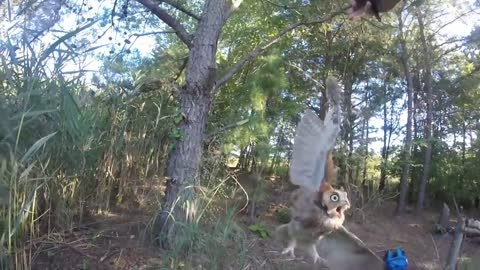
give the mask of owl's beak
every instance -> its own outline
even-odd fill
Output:
[[[344,210],[346,210],[350,208],[350,204],[348,200],[344,202]]]
[[[341,215],[342,213],[343,212],[348,209],[350,208],[350,204],[349,201],[345,201],[341,206],[339,206],[336,208],[336,212]]]

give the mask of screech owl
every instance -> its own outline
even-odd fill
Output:
[[[335,181],[336,175],[336,170],[333,162],[332,153],[337,137],[340,131],[341,117],[341,103],[342,91],[337,80],[332,75],[326,79],[325,85],[328,102],[328,108],[322,120],[313,110],[307,110],[302,117],[297,127],[292,152],[292,157],[289,169],[289,179],[292,184],[300,186],[291,194],[290,222],[277,227],[276,236],[287,240],[288,246],[283,250],[282,254],[290,253],[293,257],[296,246],[304,246],[313,258],[315,264],[319,260],[325,261],[317,254],[316,245],[319,240],[342,225],[345,219],[344,213],[350,206],[346,192],[340,189],[334,189],[329,182]]]
[[[329,183],[322,183],[319,191],[313,192],[307,189],[300,188],[293,192],[291,197],[292,201],[292,207],[290,208],[291,220],[288,224],[281,225],[277,229],[277,234],[283,234],[282,237],[288,241],[288,245],[282,252],[282,254],[290,253],[291,257],[295,257],[294,250],[299,246],[307,249],[308,253],[312,256],[314,263],[324,260],[318,254],[316,247],[317,242],[323,238],[327,234],[341,227],[345,219],[345,211],[350,208],[350,203],[346,192],[341,189],[334,189]]]

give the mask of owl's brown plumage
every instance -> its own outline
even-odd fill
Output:
[[[288,241],[288,245],[282,252],[282,254],[289,253],[294,257],[294,250],[299,246],[306,248],[315,262],[324,260],[318,254],[316,250],[316,243],[320,240],[327,234],[339,228],[343,223],[345,219],[345,211],[351,207],[346,192],[340,189],[335,189],[329,184],[325,182],[321,184],[320,190],[313,192],[304,188],[300,188],[294,191],[291,197],[292,201],[292,205],[290,209],[291,217],[291,221],[287,224],[282,225],[276,230],[279,232],[285,232]],[[283,230],[282,226],[287,226],[288,230]]]
[[[330,232],[342,225],[345,219],[344,213],[350,206],[346,192],[332,187],[327,181],[334,182],[336,177],[336,168],[333,162],[332,153],[336,138],[340,131],[341,101],[342,94],[337,80],[333,77],[328,77],[326,81],[326,90],[329,106],[323,119],[319,118],[316,113],[311,110],[306,111],[297,127],[293,145],[292,158],[289,169],[290,183],[301,186],[292,193],[290,211],[291,221],[276,228],[277,238],[287,239],[288,245],[282,253],[290,253],[293,257],[296,246],[301,246],[307,248],[315,263],[319,260],[323,260],[318,254],[316,248],[317,242]]]
[[[349,15],[351,19],[356,19],[361,18],[364,14],[371,15],[376,17],[378,21],[381,21],[380,14],[381,13],[387,12],[394,8],[400,0],[352,0],[352,6],[349,11]]]

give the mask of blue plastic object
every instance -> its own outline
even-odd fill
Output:
[[[408,265],[408,260],[406,256],[404,250],[399,247],[395,250],[388,250],[385,255],[384,259],[388,270],[406,270]]]

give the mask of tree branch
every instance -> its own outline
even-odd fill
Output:
[[[453,82],[453,86],[457,86],[458,84],[464,80],[465,80],[479,72],[480,72],[480,65],[476,65],[473,70],[469,73],[459,77]]]
[[[468,35],[467,37],[455,38],[451,38],[441,43],[434,46],[433,49],[435,50],[446,45],[451,45],[449,44],[460,42],[464,42],[468,41],[468,37],[469,39]]]
[[[170,0],[161,0],[158,2],[163,2],[186,14],[187,15],[197,20],[198,21],[200,20],[200,16],[199,16],[188,10],[184,7],[181,5]]]
[[[458,16],[444,24],[437,28],[432,34],[432,36],[436,35],[439,32],[446,27],[450,25],[463,18],[467,15],[473,11],[471,10],[467,10],[467,11],[458,15]]]
[[[291,25],[285,28],[279,33],[275,36],[266,42],[258,46],[252,51],[248,54],[236,64],[219,79],[215,83],[216,89],[219,89],[248,62],[250,61],[262,53],[271,46],[275,44],[284,36],[290,32],[302,26],[306,26],[314,24],[319,24],[324,23],[343,13],[347,9],[351,6],[344,7],[325,18],[322,18],[310,21],[302,22],[298,22]]]
[[[453,52],[458,51],[458,49],[466,45],[464,44],[466,43],[461,43],[463,44],[457,45],[449,49],[447,49],[443,52],[438,57],[434,58],[434,62],[436,63],[437,62],[447,55]]]
[[[185,69],[187,65],[188,61],[188,57],[185,57],[185,59],[183,61],[181,66],[180,66],[179,70],[174,77],[173,81],[177,81]]]
[[[190,48],[192,44],[191,43],[192,38],[190,34],[186,30],[176,19],[169,14],[156,3],[151,0],[135,0],[143,5],[156,16],[165,23],[173,29],[178,37]]]
[[[154,32],[137,33],[130,34],[132,35],[130,36],[141,37],[151,35],[166,34],[173,33],[177,33],[174,31],[152,31]]]
[[[251,120],[247,118],[247,119],[242,120],[234,123],[229,124],[207,135],[205,140],[207,141],[211,139],[216,135],[218,134],[226,131],[243,125],[249,122]]]

